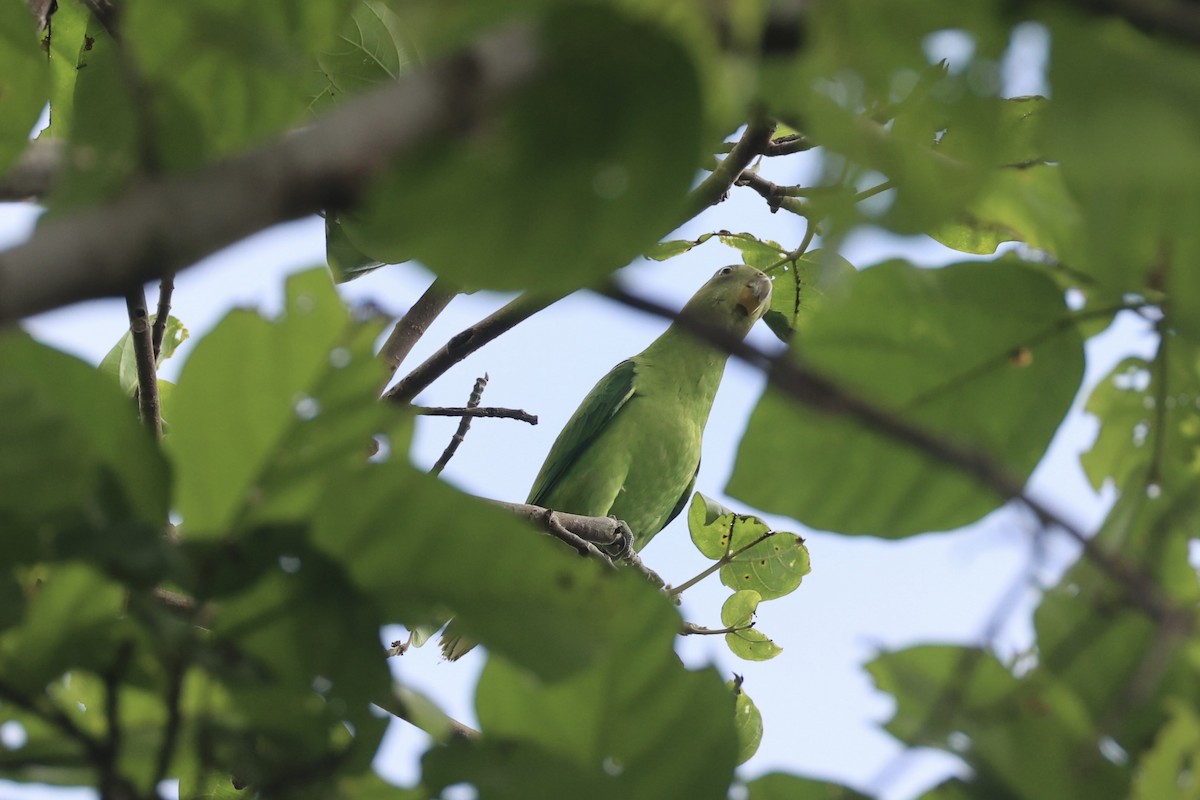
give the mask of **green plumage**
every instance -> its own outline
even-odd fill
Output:
[[[643,352],[615,366],[588,394],[556,440],[530,491],[528,503],[567,512],[590,516],[613,516],[628,523],[639,549],[675,517],[687,502],[700,464],[702,435],[728,357],[675,323]],[[759,270],[742,265],[722,268],[689,301],[682,314],[740,340],[768,306],[771,283]]]
[[[587,395],[555,441],[531,489],[528,503],[564,512],[597,517],[612,516],[627,522],[634,537],[634,547],[640,549],[678,514],[690,496],[700,464],[702,436],[728,356],[695,336],[676,322],[641,353],[615,366]],[[680,315],[729,337],[743,338],[768,307],[772,283],[762,272],[746,265],[723,267],[687,302]],[[446,630],[442,642],[443,654],[454,660],[474,645]]]

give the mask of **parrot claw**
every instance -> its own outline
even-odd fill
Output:
[[[634,552],[633,547],[634,538],[628,525],[623,521],[610,516],[617,524],[617,534],[619,538],[610,544],[600,549],[615,560],[625,560]]]

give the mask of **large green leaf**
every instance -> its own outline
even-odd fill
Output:
[[[35,32],[31,17],[21,3],[7,3],[0,6],[0,176],[4,173],[15,159],[28,145],[29,136],[48,99],[49,85],[49,72],[44,53],[39,48],[39,35]]]
[[[150,435],[137,419],[137,409],[108,378],[81,361],[34,342],[23,333],[9,331],[0,337],[0,449],[0,513],[5,541],[0,550],[0,560],[56,558],[84,548],[96,555],[102,549],[131,566],[143,554],[131,545],[149,545],[166,524],[169,472]],[[98,530],[109,530],[104,536],[93,535]]]
[[[805,364],[882,410],[964,448],[984,453],[1019,479],[1028,476],[1040,458],[1068,408],[1082,378],[1083,355],[1080,338],[1056,285],[1038,270],[1010,261],[964,264],[928,271],[895,261],[866,270],[851,281],[845,294],[822,305],[793,347]],[[761,509],[792,516],[815,528],[890,537],[954,528],[976,520],[999,505],[1000,497],[975,479],[911,446],[874,431],[850,416],[816,411],[769,390],[755,408],[727,492]]]
[[[121,28],[146,84],[150,106],[140,110],[143,121],[151,121],[160,157],[167,165],[187,166],[212,155],[229,153],[303,122],[311,100],[314,63],[319,52],[327,51],[355,3],[351,0],[298,4],[284,0],[199,0],[166,15],[154,2],[134,0],[122,5]]]
[[[386,3],[375,0],[364,0],[355,5],[352,13],[344,23],[335,40],[318,53],[317,62],[325,82],[313,104],[318,107],[344,96],[354,94],[386,82],[398,80],[401,75],[409,71],[415,60],[416,45],[406,33],[404,23]]]
[[[622,648],[611,650],[591,667],[565,680],[546,682],[500,658],[490,659],[478,687],[477,706],[485,736],[503,740],[506,750],[552,754],[552,762],[586,789],[580,797],[658,798],[668,796],[724,798],[738,751],[734,729],[734,698],[713,669],[689,673],[660,641],[631,637]],[[484,792],[485,796],[510,797],[547,796],[540,771],[526,772],[510,762],[502,773],[507,787],[503,793]]]
[[[586,4],[551,10],[539,27],[545,61],[535,82],[513,99],[498,117],[466,139],[438,143],[398,165],[389,176],[375,184],[363,206],[353,216],[353,241],[366,256],[385,262],[411,257],[460,285],[504,289],[538,286],[542,290],[572,288],[595,280],[634,258],[674,225],[697,166],[702,110],[696,75],[685,49],[662,29],[602,5]]]
[[[273,323],[250,311],[233,311],[197,346],[185,366],[166,412],[173,426],[166,447],[177,467],[176,504],[188,537],[223,535],[240,522],[301,518],[310,509],[328,472],[336,464],[352,464],[366,457],[372,435],[393,429],[396,410],[374,401],[386,373],[371,352],[381,324],[354,320],[338,298],[324,268],[293,276],[288,282],[286,315]]]
[[[943,646],[921,646],[878,656],[867,667],[879,688],[896,697],[896,710],[886,729],[910,745],[938,747],[962,756],[975,772],[975,790],[982,796],[1015,796],[1051,800],[1064,797],[1122,798],[1129,770],[1103,757],[1093,722],[1088,718],[1070,684],[1042,676],[1018,680],[989,653],[974,649]]]
[[[1054,56],[1049,63],[1054,99],[1047,111],[1045,142],[1047,156],[1060,164],[1066,184],[1079,201],[1083,225],[1079,233],[1087,253],[1070,265],[1118,290],[1137,292],[1169,285],[1178,323],[1194,333],[1200,331],[1200,287],[1193,266],[1200,254],[1200,231],[1195,224],[1200,207],[1200,55],[1139,31],[1122,21],[1102,18],[1080,18],[1065,16],[1053,18]]]
[[[769,773],[745,784],[749,800],[867,800],[867,796],[843,786],[782,773]]]

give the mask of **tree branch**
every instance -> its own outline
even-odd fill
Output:
[[[126,301],[138,380],[137,396],[140,415],[143,423],[156,439],[162,439],[162,426],[157,382],[155,350],[152,340],[152,332],[148,317],[146,298],[143,290],[140,286],[126,294]]]
[[[389,381],[405,358],[438,315],[445,309],[457,293],[449,288],[443,279],[435,279],[422,295],[396,324],[379,354],[389,369]]]
[[[533,425],[538,425],[538,417],[520,409],[515,409],[495,407],[480,407],[467,405],[467,407],[427,407],[413,406],[413,412],[419,415],[436,416],[448,416],[468,418],[477,418],[481,417],[513,419]]]
[[[529,25],[515,25],[480,38],[474,45],[396,83],[350,100],[310,126],[250,153],[218,162],[197,173],[149,180],[101,207],[43,224],[27,242],[0,253],[0,324],[79,300],[123,294],[127,288],[183,269],[204,256],[271,225],[317,212],[352,205],[368,182],[396,158],[437,137],[469,135],[473,122],[538,73],[541,61],[537,38]]]
[[[499,310],[483,320],[453,336],[445,345],[385,393],[385,398],[404,405],[410,402],[422,391],[449,369],[486,344],[559,299],[559,296],[548,296],[526,293],[519,296]]]
[[[458,449],[470,427],[474,415],[465,412],[461,417],[459,425],[455,433],[440,457],[430,471],[432,475],[439,475]],[[482,377],[478,378],[469,397],[467,407],[464,411],[475,410],[479,405],[483,391],[489,379],[486,372]]]
[[[160,282],[158,300],[155,318],[152,328],[152,336],[153,354],[156,364],[160,354],[164,336],[169,317],[174,286],[173,275],[169,274],[163,276]]]
[[[770,144],[775,125],[774,121],[762,116],[757,116],[749,122],[743,134],[729,153],[711,173],[698,185],[690,193],[675,227],[682,225],[709,207],[721,201],[734,183],[755,158],[764,153]]]
[[[66,145],[62,139],[39,139],[31,142],[8,173],[0,177],[0,202],[23,201],[39,198],[48,193],[61,169]]]

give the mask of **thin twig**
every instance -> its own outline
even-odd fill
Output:
[[[173,291],[174,287],[173,274],[167,274],[160,280],[158,300],[155,317],[152,327],[152,337],[153,353],[156,365],[160,357],[162,344],[169,318]]]
[[[156,439],[161,439],[162,431],[154,350],[144,290],[140,286],[126,293],[126,301],[138,380],[137,395],[140,415],[144,424]]]
[[[667,594],[673,598],[677,598],[685,591],[731,563],[742,554],[777,534],[773,529],[757,537],[751,542],[739,548],[735,551],[729,550],[719,559],[700,573],[677,587],[672,587]],[[732,528],[733,522],[729,524]]]
[[[431,324],[457,294],[443,279],[437,278],[396,324],[380,351],[379,355],[388,367],[388,381],[394,375],[399,366]]]
[[[538,425],[538,419],[536,414],[531,414],[518,408],[497,408],[493,406],[485,406],[478,408],[470,406],[466,408],[445,408],[438,406],[413,406],[413,413],[426,417],[488,417],[494,419],[514,419],[520,422],[527,422],[531,425]]]
[[[716,635],[737,633],[755,628],[753,623],[739,626],[732,626],[716,629],[704,627],[691,622],[683,622],[681,628],[680,635]]]
[[[439,459],[430,471],[431,475],[438,475],[446,466],[464,440],[474,416],[470,414],[462,414],[458,428]],[[483,391],[489,379],[486,373],[482,377],[478,378],[475,383],[467,404],[467,410],[476,408],[480,402]]]

